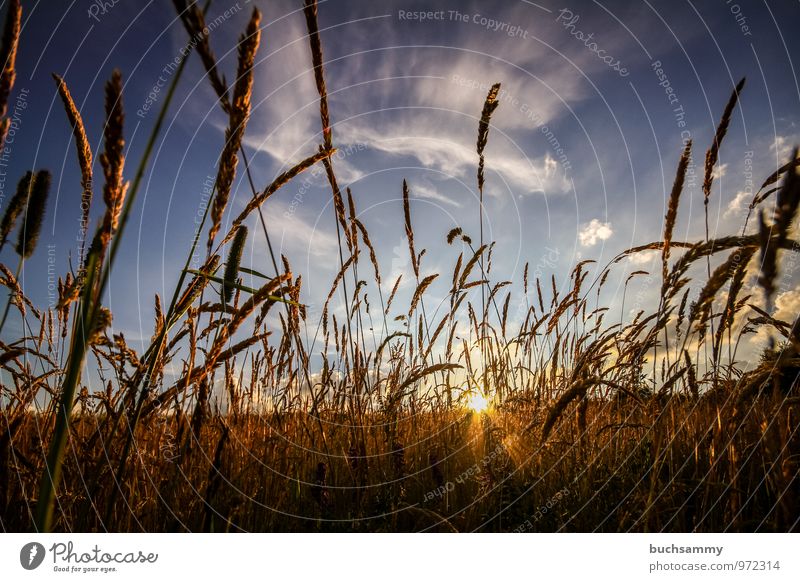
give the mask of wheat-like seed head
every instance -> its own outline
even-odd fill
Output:
[[[778,250],[786,246],[788,235],[800,203],[800,178],[795,167],[791,167],[787,172],[777,195],[772,224],[768,224],[765,219],[763,210],[759,214],[759,243],[761,250],[761,272],[758,281],[765,293],[767,303],[769,307],[773,295],[776,290],[774,282],[778,273]],[[798,151],[796,147],[792,153],[792,160],[797,158]]]
[[[51,175],[47,170],[41,170],[34,176],[23,224],[20,230],[16,250],[21,257],[28,258],[33,254],[39,237],[44,217],[50,187]]]
[[[733,110],[738,100],[741,91],[745,83],[745,78],[742,78],[736,86],[724,110],[719,124],[717,128],[713,143],[707,152],[705,161],[703,189],[704,195],[704,202],[707,206],[710,195],[710,190],[713,180],[713,170],[718,158],[720,145],[727,132]]]
[[[19,0],[10,0],[7,11],[0,50],[0,92],[0,118],[4,118],[7,112],[8,100],[15,81],[16,73],[15,66],[21,28],[22,7]],[[0,135],[0,146],[4,144],[5,130]]]
[[[737,310],[737,297],[742,289],[750,260],[755,253],[756,247],[749,247],[740,250],[740,255],[736,263],[731,265],[734,270],[726,302],[719,325],[716,331],[715,345],[718,349],[721,344],[724,331],[733,327],[735,317]]]
[[[349,229],[347,224],[345,208],[343,198],[333,168],[330,157],[326,157],[321,160],[326,173],[327,178],[331,186],[333,199],[333,204],[338,226],[345,234],[345,240],[350,252],[354,251],[351,238],[347,233]],[[323,145],[319,147],[320,153],[324,151]]]
[[[105,96],[106,122],[104,128],[104,151],[101,155],[100,159],[104,172],[105,182],[103,195],[106,206],[110,208],[121,206],[121,193],[123,185],[124,153],[125,142],[123,136],[124,116],[122,98],[122,78],[119,70],[114,70],[111,78],[106,85]]]
[[[403,205],[405,232],[407,239],[411,261],[413,271],[416,277],[419,277],[419,266],[414,244],[414,234],[412,226],[410,210],[409,189],[407,182],[403,179]]]
[[[106,85],[105,94],[106,121],[104,129],[104,152],[99,156],[105,180],[103,191],[103,198],[106,208],[102,223],[92,243],[90,253],[96,253],[98,257],[98,264],[102,263],[105,252],[118,225],[128,185],[122,181],[125,160],[124,153],[125,142],[123,136],[124,115],[122,100],[122,80],[121,73],[115,69]]]
[[[16,224],[17,218],[23,211],[28,203],[33,180],[33,173],[29,170],[19,182],[15,193],[9,202],[0,224],[0,251],[5,244],[9,235]]]
[[[93,161],[92,152],[86,133],[82,117],[75,104],[66,83],[60,76],[53,74],[59,93],[63,102],[68,119],[72,127],[75,140],[79,165],[81,173],[81,185],[83,190],[81,198],[81,222],[84,226],[88,224],[90,208],[93,194],[92,187],[92,165]]]
[[[111,310],[105,307],[101,307],[99,311],[93,327],[88,337],[87,344],[92,345],[99,343],[105,334],[106,330],[112,323],[113,318]]]
[[[722,287],[733,275],[739,265],[743,261],[748,261],[754,250],[753,248],[741,249],[737,249],[733,251],[726,261],[716,268],[704,286],[699,295],[698,299],[692,306],[689,317],[690,322],[696,322],[698,326],[703,326],[706,322],[708,318],[713,300]]]
[[[208,250],[210,254],[216,235],[220,228],[224,211],[227,205],[235,175],[238,162],[238,154],[250,114],[253,80],[253,68],[255,56],[260,42],[260,13],[255,7],[246,31],[239,43],[237,78],[234,88],[233,98],[230,109],[229,125],[226,131],[226,141],[220,160],[216,183],[216,194],[212,202],[211,213],[211,225],[208,236]]]
[[[449,245],[451,245],[455,239],[461,235],[463,231],[460,227],[455,227],[449,231],[446,237],[446,240]]]
[[[223,280],[223,298],[225,303],[230,303],[239,275],[239,268],[245,243],[248,235],[248,230],[246,226],[242,225],[237,228],[226,262]]]
[[[483,155],[484,149],[488,140],[488,135],[491,117],[499,104],[497,98],[500,88],[500,83],[496,83],[490,89],[485,100],[479,124],[478,135],[476,149],[479,156],[478,175],[478,186],[480,191],[483,192],[484,180],[484,159]]]
[[[243,210],[232,223],[231,229],[223,240],[223,244],[232,239],[235,233],[236,228],[257,208],[262,205],[275,193],[295,177],[308,169],[317,163],[329,157],[335,153],[336,149],[330,150],[322,150],[315,154],[303,160],[288,170],[278,175],[268,187],[250,200]]]
[[[349,247],[355,250],[358,250],[358,230],[355,222],[357,215],[354,198],[352,194],[351,189],[347,186],[346,191],[348,200],[349,220],[351,227],[345,231],[350,240]]]
[[[324,77],[323,56],[317,19],[317,0],[304,0],[304,10],[310,42],[316,87],[320,96],[320,115],[322,124],[324,145],[325,149],[332,149],[332,135],[327,97],[327,91]]]
[[[662,272],[663,280],[666,281],[668,273],[668,263],[670,255],[670,248],[674,227],[676,222],[679,202],[690,158],[692,141],[690,139],[686,144],[679,160],[677,171],[669,199],[667,212],[665,217],[664,236],[664,244],[662,250]]]
[[[433,282],[438,276],[438,274],[433,274],[424,278],[419,284],[416,289],[411,302],[408,313],[409,319],[415,310],[422,296],[427,289]]]
[[[228,98],[228,88],[224,77],[219,74],[217,67],[217,61],[211,46],[203,12],[193,0],[173,0],[174,5],[190,37],[190,43],[194,45],[206,70],[213,89],[220,100],[225,111],[229,112],[230,104]]]
[[[354,218],[354,223],[356,227],[361,233],[363,242],[369,250],[370,260],[373,267],[376,282],[380,287],[381,283],[381,278],[378,260],[375,250],[370,239],[366,228],[358,218]]]
[[[384,315],[388,315],[390,309],[394,298],[399,288],[402,278],[402,274],[399,274],[392,288],[392,290],[389,296],[385,310]]]

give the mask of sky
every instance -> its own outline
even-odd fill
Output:
[[[421,274],[442,273],[426,300],[433,311],[446,298],[447,282],[461,247],[445,243],[446,232],[458,225],[476,241],[479,233],[476,138],[482,106],[491,83],[501,83],[500,104],[493,117],[486,152],[484,239],[495,242],[491,278],[520,283],[526,261],[532,273],[566,286],[577,261],[596,260],[590,280],[623,249],[661,239],[666,203],[685,139],[694,140],[694,160],[680,206],[674,239],[696,241],[704,236],[702,162],[727,99],[740,78],[748,79],[722,148],[708,209],[711,237],[741,232],[748,204],[761,182],[787,159],[800,138],[800,87],[794,61],[800,57],[800,39],[794,32],[800,11],[797,1],[557,2],[358,1],[322,0],[319,13],[339,182],[351,188],[360,217],[377,249],[386,295],[399,274],[405,273],[397,304],[406,306],[413,291],[402,213],[402,180],[409,181],[416,248],[426,249]],[[10,113],[18,112],[0,196],[2,211],[25,170],[47,168],[53,173],[53,187],[40,246],[23,271],[24,290],[41,306],[54,303],[52,285],[79,249],[80,179],[70,130],[50,73],[63,75],[81,111],[95,155],[102,151],[103,85],[115,67],[123,72],[127,151],[126,179],[131,180],[163,99],[169,64],[179,58],[187,35],[168,0],[23,2],[24,22]],[[169,298],[191,245],[228,125],[196,55],[190,55],[124,237],[106,300],[115,315],[114,328],[140,349],[152,334],[154,293]],[[302,7],[299,1],[213,0],[206,22],[216,22],[210,38],[227,81],[235,79],[237,37],[244,31],[254,4],[262,13],[262,41],[256,60],[253,108],[244,143],[257,189],[263,189],[277,174],[314,152],[322,141],[318,104]],[[290,183],[267,202],[263,210],[273,245],[304,277],[303,299],[315,321],[339,267],[337,237],[329,187],[320,172],[310,172]],[[656,303],[659,283],[631,291],[641,305],[621,305],[624,280],[635,269],[660,273],[659,259],[652,252],[617,264],[602,298],[617,314]],[[253,220],[243,265],[265,272],[272,271],[260,225]],[[779,286],[778,309],[792,314],[800,304],[796,275],[786,272]],[[240,167],[222,231],[252,195]],[[12,266],[17,263],[9,244],[0,260]],[[103,214],[97,187],[92,224]],[[376,302],[376,288],[368,286],[369,301]]]

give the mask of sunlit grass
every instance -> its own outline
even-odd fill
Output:
[[[131,191],[123,184],[122,83],[118,74],[108,90],[108,137],[103,159],[106,180],[106,214],[83,272],[67,272],[55,304],[37,311],[8,266],[0,265],[10,313],[24,321],[28,332],[4,345],[0,364],[10,379],[0,387],[0,464],[0,530],[30,530],[30,506],[37,503],[39,530],[98,531],[260,530],[276,531],[511,531],[532,520],[537,531],[791,530],[800,511],[796,491],[798,368],[800,318],[793,325],[778,320],[738,295],[757,268],[769,304],[783,256],[799,248],[791,228],[800,198],[800,180],[793,160],[764,184],[782,181],[773,225],[760,216],[760,234],[691,242],[671,240],[692,148],[684,145],[661,239],[623,252],[591,279],[586,260],[575,266],[565,289],[525,266],[522,284],[491,281],[492,244],[453,227],[439,247],[415,248],[411,188],[404,180],[402,214],[411,264],[383,297],[380,262],[357,210],[358,194],[346,189],[347,203],[337,184],[315,2],[308,1],[306,10],[325,144],[254,195],[225,236],[216,237],[236,173],[248,111],[260,14],[255,10],[243,39],[233,102],[206,43],[196,44],[231,125],[219,169],[206,262],[189,270],[199,239],[195,237],[168,304],[155,295],[153,340],[140,354],[111,328],[112,312],[101,305],[114,254],[146,163],[141,161]],[[269,276],[240,265],[248,218],[267,234],[267,220],[250,216],[295,176],[321,163],[332,187],[340,263],[319,319],[311,318],[301,300],[302,281],[286,256]],[[643,305],[632,321],[604,322],[601,288],[623,274],[613,268],[623,257],[646,251],[662,253],[661,305]],[[761,363],[747,367],[728,349],[749,334],[773,328],[786,338],[780,349],[764,351]],[[478,129],[479,189],[483,190],[484,155],[499,85],[495,83],[487,97]],[[705,169],[707,189],[740,86],[727,107]],[[425,310],[432,283],[447,280],[449,310]],[[417,282],[409,305],[394,296],[402,280]],[[202,38],[202,14],[185,21],[192,38]],[[694,281],[689,268],[705,261],[709,279]],[[84,381],[88,369],[104,379],[99,390]],[[509,308],[520,297],[526,308],[520,321]],[[726,292],[727,305],[722,313],[713,298]],[[42,461],[42,444],[52,442],[48,464]],[[91,164],[84,160],[85,184],[92,184]],[[425,257],[435,256],[440,272],[432,273]],[[258,278],[260,287],[242,285],[243,276]],[[18,215],[3,220],[11,234]],[[367,289],[379,293],[370,310]],[[45,393],[46,407],[33,413]],[[36,499],[35,482],[44,484]]]
[[[478,390],[471,391],[467,398],[467,407],[471,410],[478,413],[487,412],[490,407],[490,403],[486,396]]]

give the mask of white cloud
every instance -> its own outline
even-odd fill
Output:
[[[415,184],[411,183],[409,186],[411,194],[415,197],[426,199],[459,207],[463,207],[463,204],[439,192],[433,184]]]
[[[728,166],[728,164],[718,164],[712,171],[712,177],[715,179],[719,179],[726,175]]]
[[[397,281],[398,277],[402,276],[399,288],[404,288],[410,285],[412,278],[409,274],[411,270],[410,254],[408,248],[408,238],[404,236],[391,250],[390,268],[388,276],[383,276],[383,284],[384,288],[387,292],[391,291]]]
[[[641,266],[650,264],[659,256],[660,256],[658,251],[651,250],[632,254],[628,256],[629,262],[635,265]]]
[[[790,156],[793,146],[792,139],[786,136],[776,135],[774,141],[770,146],[770,150],[775,153],[781,164],[783,164]]]
[[[422,167],[435,170],[469,184],[473,184],[479,156],[474,151],[473,127],[452,130],[444,127],[434,119],[427,119],[421,112],[413,120],[382,123],[353,123],[343,127],[339,134],[341,140],[345,143],[365,143],[372,150],[391,155],[414,157]],[[547,194],[563,193],[569,191],[570,185],[559,165],[548,153],[539,158],[528,157],[502,136],[495,134],[490,142],[486,155],[487,181],[491,182],[491,174],[495,172],[521,193],[543,192]]]
[[[325,264],[330,257],[334,255],[338,248],[336,237],[327,229],[306,220],[298,209],[293,209],[291,205],[277,199],[272,199],[263,208],[266,222],[270,227],[270,235],[277,255],[286,254],[290,257],[303,255],[318,259],[326,259],[320,263]],[[259,242],[254,245],[254,249],[266,249],[266,245],[261,228],[252,229]]]
[[[775,311],[773,315],[776,319],[782,320],[791,323],[796,319],[798,313],[800,313],[800,289],[794,289],[778,294],[775,300]]]
[[[800,310],[800,289],[794,289],[780,293],[775,297],[774,308],[771,315],[776,319],[787,322],[791,325],[795,320]],[[755,335],[751,336],[750,341],[757,345],[765,345],[770,335],[777,339],[783,339],[777,331],[765,325],[761,325]],[[758,300],[754,301],[763,307],[763,300]]]
[[[737,218],[742,216],[744,211],[749,205],[753,195],[751,193],[744,191],[739,191],[734,198],[729,203],[724,215],[725,218],[737,217]]]
[[[302,20],[299,16],[283,20],[280,26],[269,28],[269,45],[263,45],[259,51],[252,111],[244,141],[247,146],[272,157],[280,164],[291,165],[314,153],[321,142],[321,126],[317,94],[306,36],[307,32]]]
[[[600,241],[604,241],[610,238],[613,234],[612,226],[610,222],[601,222],[597,219],[593,219],[581,229],[578,234],[580,243],[583,246],[593,246]]]

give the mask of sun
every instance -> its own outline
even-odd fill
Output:
[[[481,392],[477,391],[473,391],[469,396],[467,402],[468,407],[475,412],[482,413],[487,411],[489,407],[489,402],[485,396]]]

